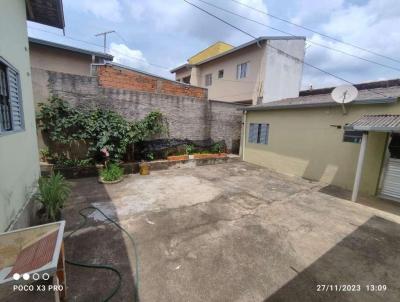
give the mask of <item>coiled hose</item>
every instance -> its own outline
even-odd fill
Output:
[[[108,216],[100,209],[94,206],[90,206],[84,208],[79,211],[80,216],[82,216],[83,220],[81,224],[74,230],[71,233],[64,237],[64,240],[67,241],[74,233],[83,228],[87,224],[88,220],[88,216],[84,212],[87,210],[94,210],[99,212],[103,216],[110,222],[127,235],[131,242],[134,250],[135,256],[135,273],[134,296],[134,301],[139,302],[139,259],[136,242],[132,236],[117,222]],[[102,269],[112,271],[117,275],[118,279],[118,283],[113,289],[107,297],[102,300],[104,302],[110,301],[111,298],[117,293],[121,286],[122,280],[122,273],[112,266],[99,264],[83,263],[65,259],[66,263],[76,266],[81,267],[97,269]]]

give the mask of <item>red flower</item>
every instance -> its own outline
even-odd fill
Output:
[[[106,147],[103,147],[100,151],[105,157],[109,157],[109,153]]]

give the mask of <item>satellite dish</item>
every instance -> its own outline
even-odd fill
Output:
[[[342,85],[337,87],[332,91],[331,96],[336,103],[343,104],[349,103],[352,101],[357,97],[358,93],[358,92],[357,88],[352,85]]]

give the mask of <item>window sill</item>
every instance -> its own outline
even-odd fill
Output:
[[[22,129],[9,131],[0,132],[0,137],[4,137],[7,136],[14,134],[21,133],[21,132],[25,132],[25,128]]]

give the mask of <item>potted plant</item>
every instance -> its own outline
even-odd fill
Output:
[[[105,166],[100,172],[99,182],[105,184],[112,184],[120,182],[123,180],[124,171],[122,167],[121,167],[116,163],[108,162]]]
[[[38,199],[43,206],[40,212],[42,222],[55,221],[61,219],[61,210],[64,204],[70,193],[70,187],[63,176],[59,173],[53,173],[48,177],[41,177],[38,182],[39,186],[39,190]]]
[[[99,182],[105,184],[112,184],[120,182],[123,180],[124,171],[122,167],[120,167],[117,163],[113,162],[110,162],[109,157],[109,153],[107,147],[103,147],[100,151],[104,158],[104,167],[100,170],[99,174]]]

